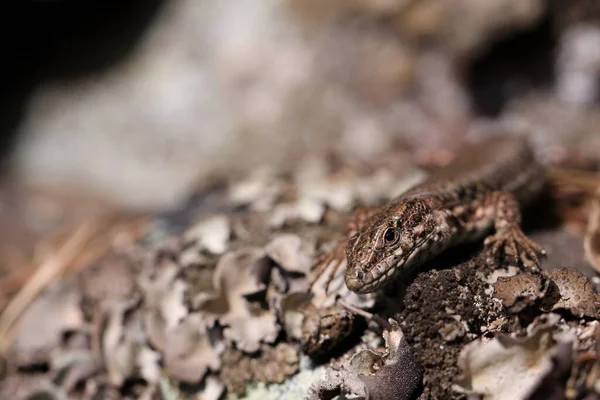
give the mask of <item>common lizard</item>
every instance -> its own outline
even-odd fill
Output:
[[[427,180],[404,193],[380,209],[367,209],[355,214],[345,238],[333,252],[317,261],[321,269],[316,278],[331,261],[337,262],[327,285],[343,259],[343,248],[348,262],[345,277],[346,286],[352,291],[361,294],[374,292],[396,279],[411,275],[419,267],[449,247],[480,239],[487,236],[484,242],[496,256],[512,257],[515,262],[528,268],[538,268],[541,256],[546,254],[544,249],[525,235],[521,229],[521,207],[531,202],[541,192],[545,179],[545,170],[535,159],[528,142],[525,138],[513,136],[497,136],[479,143],[466,145],[457,153],[451,163],[437,171]],[[492,227],[496,232],[491,234]]]

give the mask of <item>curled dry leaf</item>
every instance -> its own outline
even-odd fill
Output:
[[[252,247],[246,247],[223,255],[216,266],[213,276],[213,287],[216,293],[211,297],[212,302],[206,300],[197,305],[201,309],[207,312],[219,312],[220,307],[212,308],[218,303],[226,302],[227,312],[236,313],[242,313],[247,307],[247,303],[243,296],[251,295],[266,290],[266,285],[258,274],[261,270],[261,263],[264,263],[265,253],[263,249]]]
[[[193,243],[213,254],[223,254],[228,248],[228,243],[231,236],[231,227],[229,219],[223,215],[216,215],[209,218],[199,221],[186,231],[183,235],[183,240],[185,244]]]
[[[302,239],[298,236],[293,234],[282,234],[273,239],[265,248],[268,257],[279,267],[272,270],[270,279],[272,284],[276,289],[278,293],[302,292],[306,292],[308,288],[308,281],[307,277],[312,266],[312,261],[315,250],[314,242]]]
[[[280,331],[275,315],[271,312],[262,312],[254,316],[232,316],[226,319],[228,326],[224,330],[224,336],[228,339],[236,343],[237,347],[242,350],[250,353],[258,351],[260,347],[260,343],[274,343]]]
[[[221,257],[216,267],[213,277],[215,293],[211,294],[201,293],[194,298],[194,305],[197,310],[217,318],[225,328],[224,335],[229,339],[235,342],[240,349],[249,352],[254,352],[258,350],[261,342],[273,343],[280,330],[273,312],[262,308],[250,302],[247,297],[265,291],[266,286],[262,279],[268,279],[269,274],[265,273],[270,267],[270,262],[262,249],[249,247],[230,252]]]
[[[83,301],[86,307],[91,308],[98,306],[102,309],[109,306],[111,302],[129,299],[137,295],[136,278],[136,271],[129,257],[117,254],[110,254],[84,269],[79,276],[79,282],[83,296]],[[93,314],[93,310],[86,310]]]
[[[160,353],[152,349],[147,346],[145,346],[140,349],[138,356],[137,364],[139,369],[139,375],[147,382],[153,385],[158,383],[160,379],[161,375],[161,368],[160,363],[162,358]]]
[[[56,282],[44,291],[25,312],[15,327],[14,340],[9,351],[11,361],[20,366],[47,363],[50,359],[52,351],[61,345],[64,333],[71,331],[84,330],[84,316],[79,306],[82,297],[79,289],[74,280],[70,280]]]
[[[144,322],[149,341],[156,349],[163,350],[165,343],[165,339],[169,334],[189,312],[184,302],[184,294],[187,288],[187,284],[177,277],[181,268],[170,258],[159,258],[155,265],[147,265],[139,279],[139,284],[143,291],[144,297]]]
[[[316,223],[320,221],[325,213],[326,209],[325,205],[317,200],[303,198],[291,203],[284,203],[276,205],[269,218],[269,226],[273,228],[282,228],[288,221],[299,220],[305,221],[309,223]]]
[[[189,246],[182,250],[177,257],[177,263],[184,268],[188,268],[202,266],[210,263],[210,256],[204,253],[196,246]]]
[[[257,211],[265,211],[271,209],[276,200],[281,194],[285,188],[285,184],[277,175],[274,170],[268,167],[264,167],[255,170],[245,179],[230,186],[228,192],[228,199],[233,205],[244,206],[249,206],[250,209]]]
[[[586,257],[595,270],[600,273],[600,188],[598,188],[593,197],[584,240],[584,248]]]
[[[265,246],[265,253],[276,263],[288,272],[297,273],[307,275],[312,265],[312,256],[314,252],[314,248],[300,238],[300,236],[293,234],[283,234],[278,236]]]
[[[344,364],[341,370],[331,372],[328,378],[313,385],[310,389],[310,399],[324,399],[342,393],[350,393],[360,397],[380,400],[395,399],[411,399],[416,398],[421,386],[423,370],[417,362],[396,321],[390,319],[391,329],[385,330],[383,335],[386,346],[386,351],[382,353],[367,349],[360,351]]]
[[[288,337],[294,340],[301,340],[303,335],[303,328],[305,325],[305,320],[308,307],[315,309],[310,304],[310,294],[306,293],[290,293],[280,296],[274,304],[275,309],[277,310],[280,321],[282,321],[283,326]]]
[[[50,395],[55,394],[57,390],[62,393],[57,398],[67,399],[68,395],[54,384],[51,379],[47,374],[37,373],[29,374],[11,374],[0,380],[0,398],[5,399],[27,399],[39,394],[46,397],[40,397],[43,399],[49,398],[48,391]]]
[[[551,270],[546,272],[547,276],[556,284],[560,293],[560,299],[553,305],[552,310],[557,310],[564,309],[569,310],[575,317],[583,317],[598,318],[600,315],[600,296],[596,291],[591,281],[579,271],[573,269],[563,268]]]
[[[557,367],[553,359],[559,352],[564,354],[565,348],[553,338],[552,333],[554,326],[560,318],[555,314],[548,314],[547,322],[534,321],[530,327],[528,336],[521,339],[516,339],[509,336],[501,335],[489,341],[475,341],[465,346],[459,357],[458,364],[462,374],[461,378],[457,381],[456,390],[466,393],[483,395],[485,400],[500,400],[525,399],[538,391],[545,378],[553,373],[553,369]],[[570,343],[566,341],[569,357],[560,357],[571,365]]]
[[[56,382],[69,394],[78,385],[93,375],[97,374],[102,368],[98,359],[90,348],[90,338],[88,332],[77,332],[69,334],[62,347],[54,351],[50,365],[50,369],[56,375],[61,377],[60,382]]]
[[[225,390],[225,386],[219,379],[214,376],[207,376],[204,383],[204,388],[198,398],[202,400],[218,400],[223,398],[223,394]]]
[[[209,370],[216,370],[221,366],[219,355],[215,345],[211,342],[207,322],[201,313],[192,313],[174,329],[170,332],[165,344],[164,354],[165,362],[165,366],[170,376],[182,381],[190,383],[195,383],[200,381]]]
[[[499,277],[494,284],[494,296],[502,301],[503,305],[508,308],[513,307],[518,300],[522,299],[527,302],[539,298],[542,294],[542,279],[540,275],[526,274],[521,274],[516,276],[504,277]]]
[[[508,313],[514,314],[518,313],[531,306],[537,306],[541,298],[545,295],[548,290],[548,282],[540,275],[524,273],[517,275],[505,277],[499,277],[493,285],[494,291],[493,296],[501,301]]]
[[[150,304],[144,313],[144,321],[149,341],[155,348],[163,350],[166,339],[170,333],[179,323],[183,319],[188,315],[188,310],[184,303],[184,297],[187,285],[183,280],[178,279],[168,285],[168,289],[155,298],[156,304]]]
[[[519,313],[529,306],[535,306],[544,311],[567,310],[576,317],[584,317],[597,318],[600,314],[600,296],[596,291],[591,281],[576,269],[560,268],[546,271],[542,275],[522,274],[504,278],[500,277],[494,285],[494,296],[502,301],[508,312]]]
[[[111,308],[106,311],[106,322],[103,329],[99,334],[102,355],[108,375],[108,380],[112,385],[119,386],[127,379],[131,379],[139,377],[146,379],[150,382],[157,377],[159,357],[157,353],[152,357],[148,354],[156,353],[147,346],[144,330],[142,313],[137,309],[137,305],[131,302],[114,303]],[[141,373],[147,373],[149,376],[142,376]]]
[[[330,173],[330,168],[323,159],[311,158],[305,161],[298,169],[295,177],[298,185],[298,197],[302,199],[312,200],[338,211],[349,211],[355,202],[355,195],[353,185],[353,180],[357,178],[351,174],[349,170],[343,170],[334,174]]]

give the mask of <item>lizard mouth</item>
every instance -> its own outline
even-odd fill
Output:
[[[374,292],[392,280],[394,275],[407,272],[407,264],[412,268],[416,267],[416,264],[410,266],[410,262],[415,258],[415,254],[421,250],[425,250],[427,246],[423,246],[428,242],[435,232],[431,232],[415,244],[407,254],[400,256],[399,262],[394,262],[395,255],[393,254],[383,259],[372,268],[371,271],[376,271],[380,270],[384,272],[378,274],[375,278],[365,282],[365,278],[374,275],[367,273],[361,273],[360,271],[353,275],[346,276],[346,286],[352,291],[359,294],[364,294]],[[384,268],[378,268],[383,264]]]

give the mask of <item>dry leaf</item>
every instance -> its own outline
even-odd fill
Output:
[[[557,314],[549,314],[548,322],[536,322],[532,323],[529,335],[525,338],[517,339],[504,335],[499,336],[489,341],[478,340],[471,343],[464,348],[459,357],[458,364],[462,372],[462,377],[458,380],[456,389],[465,393],[482,395],[485,400],[502,400],[525,399],[536,392],[546,377],[551,374],[555,365],[553,358],[559,350],[563,352],[564,348],[558,344],[551,334],[554,326],[560,318]]]

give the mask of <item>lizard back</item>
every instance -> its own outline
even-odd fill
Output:
[[[467,144],[459,151],[448,165],[434,169],[431,173],[430,178],[405,192],[400,198],[423,195],[433,194],[437,196],[452,195],[463,198],[496,190],[513,193],[522,204],[529,203],[539,192],[542,188],[544,180],[544,169],[536,160],[527,138],[515,136],[498,136],[486,140],[482,142]]]

